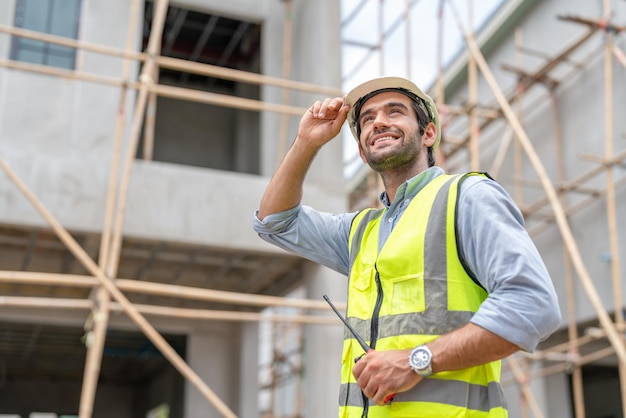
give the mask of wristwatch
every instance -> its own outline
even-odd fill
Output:
[[[421,376],[427,377],[433,374],[432,367],[432,353],[429,348],[424,345],[420,345],[413,349],[409,356],[409,364],[412,370]]]

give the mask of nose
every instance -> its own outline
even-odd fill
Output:
[[[376,130],[384,127],[388,127],[389,123],[387,117],[385,113],[381,111],[382,112],[377,112],[376,115],[375,119],[373,121],[373,129]]]

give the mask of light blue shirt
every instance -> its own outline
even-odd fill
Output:
[[[471,322],[500,336],[530,352],[559,326],[561,317],[557,297],[547,269],[525,228],[522,214],[507,192],[495,181],[479,176],[470,176],[462,183],[457,212],[458,237],[460,241],[459,254],[489,294],[487,298],[473,317]],[[325,213],[304,205],[299,205],[286,211],[266,216],[262,222],[254,215],[254,228],[261,238],[286,250],[345,274],[349,274],[348,240],[351,224],[357,212],[340,214]],[[380,227],[380,249],[409,204],[419,191],[434,178],[444,173],[440,167],[431,167],[403,184],[398,189],[394,200],[390,205],[385,192],[381,196],[381,201],[386,208]]]

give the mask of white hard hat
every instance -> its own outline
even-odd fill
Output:
[[[359,142],[357,113],[360,113],[360,109],[366,99],[368,99],[379,92],[393,90],[397,90],[401,93],[405,94],[422,106],[436,127],[437,136],[432,148],[436,149],[440,141],[441,136],[439,118],[436,106],[431,97],[426,94],[412,82],[406,79],[398,77],[384,77],[371,80],[361,84],[350,91],[346,97],[345,102],[351,106],[347,118],[351,131],[357,142]]]

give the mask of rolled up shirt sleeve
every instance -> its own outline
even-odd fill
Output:
[[[557,297],[551,278],[543,261],[525,227],[521,212],[506,191],[495,181],[470,177],[463,185],[459,202],[457,224],[461,244],[460,253],[469,267],[488,292],[488,296],[472,319],[472,323],[482,327],[517,345],[525,351],[531,352],[560,325],[561,315]]]
[[[262,239],[292,253],[296,254],[346,275],[349,271],[348,240],[351,223],[357,212],[340,214],[321,212],[305,205],[299,205],[291,209],[266,216],[261,222],[257,215],[258,211],[254,213],[253,222],[254,229]]]

